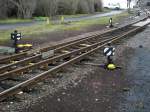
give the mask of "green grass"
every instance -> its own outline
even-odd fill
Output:
[[[9,40],[10,38],[10,34],[15,30],[19,30],[17,31],[22,32],[22,35],[26,35],[30,36],[34,35],[38,35],[42,33],[45,33],[55,31],[58,29],[60,29],[58,28],[62,25],[48,25],[44,23],[40,23],[42,24],[39,24],[27,27],[20,27],[15,29],[9,30],[0,30],[0,43],[3,43]]]
[[[0,20],[0,24],[11,24],[18,23],[29,22],[33,21],[30,19],[2,19],[4,20]]]
[[[30,36],[32,37],[33,35],[35,36],[37,35],[46,33],[55,31],[70,30],[79,30],[83,28],[91,26],[96,24],[103,25],[108,24],[108,21],[110,17],[103,17],[99,18],[90,20],[83,20],[78,22],[74,22],[65,24],[51,24],[47,25],[46,22],[45,22],[31,26],[27,27],[22,27],[16,28],[20,33],[21,31],[23,35]],[[3,43],[9,40],[10,40],[10,33],[14,31],[15,29],[13,29],[11,30],[0,30],[0,43]],[[126,12],[116,15],[112,16],[113,20],[113,22],[117,22],[120,19],[124,17],[128,16],[130,15]]]
[[[80,30],[82,28],[87,27],[93,25],[99,24],[100,25],[104,25],[108,24],[109,18],[111,17],[103,17],[99,18],[90,20],[84,20],[77,22],[70,23],[72,24],[69,26],[63,27],[63,30]],[[122,18],[129,16],[130,15],[126,12],[116,15],[112,16],[113,20],[113,22],[117,22],[118,21]]]
[[[64,18],[76,18],[84,16],[82,17],[87,16],[89,16],[89,14],[76,14],[74,15],[59,15],[58,18],[61,18],[59,17],[64,16]]]
[[[0,24],[12,24],[17,23],[30,22],[33,20],[31,19],[18,19],[12,18],[10,19],[0,19]],[[77,14],[73,15],[63,15],[55,17],[57,18],[61,18],[61,16],[64,16],[64,18],[74,18],[84,16],[95,15],[93,14]],[[39,17],[35,17],[32,19],[39,21],[46,21],[48,17],[44,17],[40,16]],[[112,11],[109,9],[105,9],[104,7],[103,12],[96,12],[100,14],[100,13],[104,13]]]

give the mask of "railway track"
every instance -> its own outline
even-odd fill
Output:
[[[64,45],[61,46],[61,45],[58,46],[57,44],[58,47],[53,48],[53,50],[52,50],[54,54],[53,53],[53,57],[59,56],[67,52],[70,52],[77,49],[82,47],[89,46],[93,43],[97,42],[95,41],[100,41],[105,39],[110,38],[114,35],[116,35],[116,33],[120,34],[124,32],[126,30],[133,29],[131,28],[133,27],[130,26],[126,27],[126,29],[123,29],[121,28],[115,31],[117,32],[113,33],[115,32],[109,32],[107,35],[105,34],[97,36],[98,35],[94,36],[96,35],[89,37],[88,37],[84,39],[80,39],[75,41],[69,42]],[[42,58],[42,54],[37,54],[37,55],[29,57],[15,63],[8,64],[1,67],[0,68],[0,73],[3,75],[0,75],[1,76],[8,74],[9,73],[7,72],[12,73],[11,71],[15,71],[18,68],[22,68],[22,66],[24,66],[33,63],[31,64],[37,63],[43,60]],[[4,79],[1,77],[0,80],[0,81]]]
[[[142,19],[135,22],[131,22],[130,24],[123,26],[121,26],[121,27],[108,30],[93,32],[89,33],[85,35],[82,35],[84,36],[80,39],[75,40],[71,41],[58,44],[57,45],[49,46],[42,48],[27,52],[19,53],[20,54],[15,54],[11,56],[5,57],[0,59],[0,64],[4,65],[2,64],[8,63],[6,64],[13,62],[13,61],[17,61],[24,60],[28,58],[31,59],[29,58],[36,55],[34,54],[38,52],[39,53],[40,53],[48,51],[52,49],[58,48],[58,47],[69,44],[75,42],[82,40],[85,41],[86,39],[92,37],[90,38],[96,37],[102,35],[100,36],[106,35],[112,32],[123,29],[123,28],[127,28],[127,27],[132,25],[133,24],[137,23],[137,22],[145,20],[147,17],[146,17],[142,18]],[[41,55],[38,56],[41,57]],[[1,68],[1,65],[0,66]]]
[[[0,75],[0,85],[5,85],[5,83],[9,80],[13,80],[17,78],[18,82],[15,81],[15,84],[8,88],[3,86],[4,90],[0,92],[0,101],[1,101],[20,92],[21,91],[23,91],[28,88],[31,87],[41,81],[51,76],[51,74],[58,72],[58,71],[67,66],[71,64],[75,63],[79,61],[85,57],[95,52],[106,45],[109,42],[114,42],[131,34],[143,29],[148,24],[141,26],[132,26],[133,23],[124,27],[117,28],[104,33],[98,32],[95,34],[90,35],[92,36],[87,37],[77,40],[66,43],[61,44],[51,47],[48,48],[53,49],[54,53],[53,57],[52,57],[45,59],[41,59],[42,54],[38,54],[34,56],[31,55],[31,56],[15,63],[6,65],[1,67],[0,70],[1,74]],[[32,71],[33,73],[36,69],[41,70],[41,73],[37,73],[37,74],[33,76]],[[46,47],[45,49],[41,49],[41,53],[42,51],[48,51]],[[23,57],[19,56],[20,60]],[[26,52],[24,55],[28,55]],[[23,76],[27,77],[28,78],[21,77]],[[28,64],[31,63],[32,61],[32,64]]]
[[[94,39],[100,38],[100,36],[105,36],[105,37],[110,35],[114,32],[118,32],[123,29],[126,28],[130,27],[133,24],[138,22],[139,21],[132,23],[128,25],[117,28],[115,28],[111,30],[107,30],[102,32],[100,31],[90,33],[84,36],[83,38],[67,42],[52,46],[50,46],[36,50],[37,51],[32,51],[32,53],[30,52],[25,52],[18,54],[12,55],[14,56],[9,56],[5,58],[0,59],[0,65],[1,63],[0,70],[1,75],[2,73],[10,71],[11,69],[15,69],[17,66],[20,67],[20,65],[29,64],[34,63],[36,61],[37,63],[37,60],[41,60],[42,54],[44,52],[46,52],[52,49],[54,52],[55,53],[59,51],[59,50],[63,50],[63,49],[71,46],[76,45],[81,43],[82,46],[86,44],[82,44],[83,43],[86,41],[88,41]],[[146,18],[142,19],[143,20]]]

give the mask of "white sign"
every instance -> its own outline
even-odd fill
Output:
[[[115,54],[115,48],[113,47],[108,47],[104,48],[104,55],[107,56],[114,56]]]

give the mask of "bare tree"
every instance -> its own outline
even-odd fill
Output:
[[[100,11],[102,7],[102,3],[101,0],[0,0],[0,18],[13,17],[11,16],[15,17],[26,18],[30,18],[34,15],[39,16],[53,16],[57,14],[68,14],[85,13],[93,13],[96,11]]]
[[[96,12],[101,11],[102,11],[102,9],[103,5],[101,0],[94,0],[94,7]]]
[[[89,13],[94,13],[95,12],[94,5],[94,0],[87,0],[88,5],[89,9]]]
[[[36,15],[47,16],[54,16],[56,14],[58,5],[58,0],[38,0],[38,1],[36,9]]]
[[[57,4],[58,0],[44,0],[43,5],[44,3],[43,7],[44,6],[43,8],[46,16],[52,16],[56,14],[57,10]]]
[[[31,18],[33,13],[34,13],[34,12],[36,5],[36,0],[7,0],[16,6],[18,10],[17,15],[19,16],[17,17],[26,18]]]
[[[58,5],[58,14],[75,14],[77,10],[78,2],[80,0],[59,0]]]
[[[8,5],[7,1],[1,0],[0,1],[0,18],[6,18],[7,17]]]
[[[78,4],[78,8],[77,13],[89,13],[90,11],[89,6],[87,0],[80,0]]]
[[[141,0],[136,0],[136,4],[137,6],[141,6],[142,2]]]
[[[130,14],[131,6],[131,0],[127,0],[127,5],[128,11]]]

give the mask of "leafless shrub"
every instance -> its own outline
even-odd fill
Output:
[[[51,16],[55,15],[57,11],[57,6],[58,8],[57,4],[58,6],[58,0],[38,0],[36,11],[36,15],[45,16]]]
[[[102,9],[103,5],[101,0],[94,0],[94,8],[96,12],[102,11]]]
[[[0,18],[6,18],[7,17],[8,5],[7,1],[1,0],[0,1]]]
[[[58,12],[57,10],[58,14],[75,14],[77,10],[78,1],[80,0],[59,0],[58,5]]]
[[[0,0],[0,18],[14,17],[25,18],[30,18],[34,15],[35,16],[54,16],[57,14],[69,14],[86,13],[93,13],[96,11],[101,11],[102,7],[102,3],[101,0]]]
[[[8,2],[16,7],[17,7],[17,16],[23,18],[31,18],[33,13],[34,13],[34,12],[36,5],[37,0],[7,0]]]

